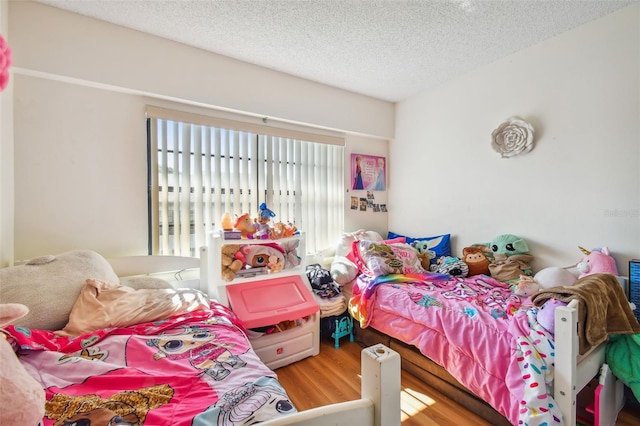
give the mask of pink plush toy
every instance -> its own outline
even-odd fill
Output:
[[[0,91],[4,90],[8,84],[9,80],[9,68],[12,63],[12,53],[6,40],[0,34]]]
[[[4,333],[0,332],[0,407],[0,425],[37,425],[41,423],[45,409],[45,392],[39,383],[28,373],[20,362]],[[0,327],[7,325],[24,316],[28,313],[28,309],[25,305],[16,303],[0,304]]]
[[[580,273],[579,278],[597,273],[610,273],[614,275],[618,275],[618,272],[615,260],[606,246],[601,249],[589,251],[581,247],[578,248],[586,255],[577,265],[576,268]]]

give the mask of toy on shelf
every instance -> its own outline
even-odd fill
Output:
[[[255,225],[254,221],[253,221],[248,213],[239,216],[234,225],[234,229],[240,232],[241,238],[253,238],[253,234],[255,234],[258,230]]]
[[[231,281],[235,278],[237,273],[242,269],[244,265],[242,260],[238,259],[236,255],[240,250],[241,246],[238,244],[226,244],[221,246],[221,258],[222,256],[221,265],[221,276],[223,280],[227,281]]]
[[[580,273],[579,278],[597,273],[610,273],[614,275],[618,275],[618,272],[615,260],[606,246],[600,249],[595,249],[589,251],[579,246],[579,248],[586,256],[575,266]]]
[[[272,218],[276,216],[274,212],[267,207],[266,203],[262,203],[259,207],[259,212],[258,216],[255,221],[255,226],[257,230],[254,236],[255,238],[268,239],[270,236],[270,232],[271,230],[269,224]]]
[[[270,239],[278,239],[290,237],[298,234],[297,228],[293,224],[289,223],[290,224],[285,224],[281,222],[276,222],[273,226],[270,231]]]

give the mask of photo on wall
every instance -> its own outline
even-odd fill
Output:
[[[386,157],[374,156],[360,154],[351,154],[351,190],[386,191]]]

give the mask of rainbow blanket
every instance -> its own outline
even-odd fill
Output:
[[[410,345],[416,346],[422,354],[443,367],[465,387],[487,402],[514,424],[526,426],[558,426],[563,424],[562,416],[550,393],[553,376],[554,345],[553,337],[537,323],[537,309],[528,298],[523,299],[513,293],[508,284],[482,274],[462,279],[438,274],[390,275],[375,277],[362,274],[355,280],[349,310],[363,327],[370,327]]]

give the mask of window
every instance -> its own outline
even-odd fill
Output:
[[[149,205],[149,252],[153,254],[197,256],[199,247],[205,245],[208,233],[220,228],[220,221],[226,211],[234,218],[248,212],[254,218],[258,213],[260,204],[264,202],[276,215],[271,222],[291,223],[306,235],[306,248],[308,253],[314,253],[333,246],[343,227],[344,201],[344,153],[343,140],[332,136],[326,136],[171,111],[148,107]]]

